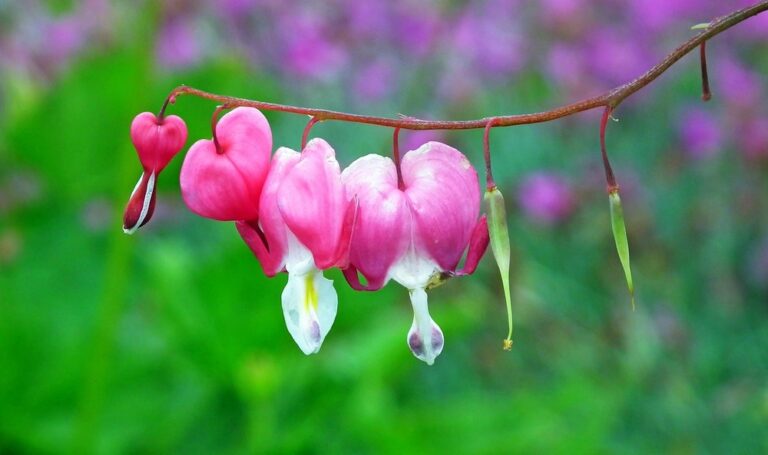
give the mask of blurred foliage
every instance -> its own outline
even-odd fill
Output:
[[[120,232],[122,207],[140,171],[128,139],[128,124],[137,111],[158,109],[168,90],[181,82],[218,92],[267,100],[294,98],[272,74],[254,70],[235,58],[221,57],[201,66],[169,72],[157,70],[147,42],[82,55],[44,89],[18,77],[4,79],[0,143],[0,453],[260,453],[265,452],[338,453],[604,453],[763,453],[768,451],[768,266],[755,259],[768,227],[768,182],[763,165],[741,160],[731,144],[710,161],[690,161],[680,152],[671,117],[699,94],[694,62],[671,69],[677,76],[664,79],[619,114],[622,122],[610,125],[608,142],[620,182],[632,251],[638,306],[632,313],[611,235],[598,154],[596,117],[588,114],[554,123],[493,131],[497,183],[510,196],[526,173],[545,168],[567,176],[578,198],[573,214],[561,223],[543,224],[527,218],[509,197],[516,346],[508,354],[500,349],[506,330],[502,290],[490,254],[473,277],[452,281],[431,294],[432,314],[444,330],[447,347],[432,368],[414,359],[404,341],[412,317],[405,290],[391,284],[378,293],[355,293],[333,272],[341,311],[319,355],[303,357],[285,330],[279,299],[285,276],[267,280],[231,225],[195,218],[181,204],[176,180],[181,160],[174,161],[161,177],[157,216],[133,238]],[[464,119],[499,112],[538,110],[563,100],[539,72],[523,72],[513,86],[474,98],[472,103],[447,105],[434,115]],[[390,132],[358,125],[320,124],[312,132],[330,140],[345,165],[364,152],[388,153]],[[170,109],[188,122],[191,138],[208,137],[210,102],[184,98]],[[278,145],[298,146],[304,119],[268,113]],[[481,163],[481,131],[447,135],[476,164]],[[344,93],[328,88],[302,104],[337,105]],[[754,61],[768,75],[765,53]],[[417,92],[404,108],[420,105]],[[431,83],[422,74],[413,87]]]

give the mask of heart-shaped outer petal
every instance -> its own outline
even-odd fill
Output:
[[[404,254],[410,242],[410,215],[404,193],[398,189],[396,169],[391,159],[376,155],[367,155],[357,160],[344,170],[341,176],[347,199],[357,198],[359,206],[352,239],[349,256],[350,263],[361,272],[368,282],[365,290],[375,290],[380,288],[387,282],[389,270],[393,263]],[[349,271],[355,274],[352,278],[356,278],[356,270]]]
[[[322,139],[317,138],[310,141],[302,152],[299,160],[288,173],[279,189],[277,197],[278,207],[287,226],[300,242],[311,251],[317,268],[323,270],[347,262],[350,230],[348,224],[354,221],[354,216],[350,216],[350,205],[355,203],[346,200],[341,182],[340,169],[333,149]],[[347,238],[342,238],[346,232]]]
[[[181,190],[184,201],[191,210],[201,216],[221,221],[238,220],[254,220],[258,218],[259,201],[263,185],[268,173],[272,140],[270,127],[265,117],[255,108],[240,107],[223,116],[215,128],[222,153],[218,153],[212,140],[198,140],[189,150],[182,166],[180,178]]]
[[[299,160],[300,154],[293,150],[281,147],[275,153],[271,163],[270,170],[263,187],[260,199],[258,220],[246,221],[240,221],[236,223],[238,231],[259,260],[266,275],[271,277],[284,269],[288,244],[286,227],[277,205],[277,193],[286,175]]]
[[[137,151],[140,160],[145,170],[149,172],[154,171],[156,176],[183,147],[187,138],[187,129],[185,123],[180,117],[173,115],[164,117],[161,122],[153,113],[143,112],[134,118],[131,125],[131,139]]]
[[[414,223],[414,240],[417,251],[427,253],[443,270],[454,271],[469,241],[479,215],[480,197],[477,175],[467,158],[459,151],[447,145],[436,142],[428,142],[415,151],[408,152],[403,158],[401,166],[406,195],[412,210]]]

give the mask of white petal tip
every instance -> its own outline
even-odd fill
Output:
[[[408,335],[408,344],[411,351],[415,357],[429,365],[433,365],[435,360],[443,350],[444,342],[444,337],[439,327],[432,321],[431,333],[426,336],[422,336],[414,323]]]
[[[438,325],[434,322],[428,312],[427,295],[423,288],[418,288],[410,291],[411,302],[414,310],[414,317],[413,322],[408,334],[407,341],[409,348],[416,357],[431,366],[443,350],[444,342],[444,337],[442,332]]]
[[[335,318],[337,307],[337,297],[332,285],[332,281],[325,279],[320,271],[316,269],[306,275],[296,275],[289,273],[289,279],[282,296],[283,310],[286,323],[289,332],[301,351],[307,356],[319,352],[325,337],[328,333]]]

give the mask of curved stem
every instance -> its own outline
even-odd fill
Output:
[[[399,148],[399,137],[400,127],[395,127],[393,134],[393,158],[396,169],[397,176],[398,182],[398,186],[400,190],[404,190],[405,187],[402,175],[401,166],[401,158]]]
[[[614,108],[627,98],[652,82],[683,57],[706,41],[739,23],[768,9],[768,0],[763,0],[752,6],[744,8],[710,22],[706,28],[671,52],[660,62],[633,80],[597,96],[541,112],[500,116],[471,120],[447,121],[410,118],[391,118],[363,115],[313,108],[300,107],[252,100],[215,94],[187,86],[179,86],[170,93],[169,99],[173,100],[177,95],[192,95],[233,106],[247,106],[270,111],[276,111],[313,116],[319,120],[334,120],[355,123],[368,124],[412,130],[460,130],[485,128],[490,120],[494,119],[494,126],[502,127],[546,122],[600,107],[609,107]]]
[[[217,135],[216,129],[219,115],[222,111],[231,108],[226,104],[222,105],[218,105],[212,115],[211,122],[212,137],[216,150],[217,154],[221,154],[224,153],[220,146]]]
[[[701,67],[702,87],[702,101],[709,101],[711,98],[711,94],[708,75],[706,53],[706,41],[703,41],[700,46],[700,63]]]
[[[606,130],[608,121],[611,115],[612,109],[609,105],[604,110],[600,125],[600,140],[601,152],[606,178],[608,193],[612,193],[618,190],[618,188],[612,168],[608,158],[605,139]]]
[[[491,128],[493,127],[495,122],[495,118],[491,118],[487,123],[485,127],[483,139],[483,152],[486,168],[486,188],[490,190],[495,187],[495,183],[493,178],[492,171],[489,137]]]
[[[310,131],[314,125],[320,121],[319,117],[312,116],[306,126],[303,132],[301,142],[301,149],[299,150],[303,150],[306,146],[308,139]]]

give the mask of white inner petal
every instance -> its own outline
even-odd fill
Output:
[[[407,340],[409,347],[415,356],[429,365],[433,364],[435,359],[442,351],[444,343],[444,337],[442,332],[438,325],[433,321],[429,313],[427,295],[423,288],[410,290],[410,296],[414,314],[414,319],[408,334]]]
[[[410,290],[425,288],[432,275],[440,269],[433,260],[416,254],[412,242],[411,245],[406,253],[390,268],[389,273],[390,277],[406,288]]]
[[[290,274],[303,275],[307,274],[316,269],[311,251],[301,243],[289,229],[286,229],[287,237],[287,246],[285,256],[286,271]]]
[[[335,319],[338,304],[338,300],[332,281],[324,278],[321,271],[311,267],[308,273],[303,274],[289,273],[288,282],[282,294],[282,306],[287,327],[289,332],[301,350],[308,355],[318,352]]]
[[[156,174],[152,172],[149,177],[141,211],[138,219],[134,226],[123,229],[125,234],[133,234],[143,223],[149,211],[153,192],[154,192],[155,178]],[[140,186],[144,174],[141,175],[131,195],[131,199]]]

